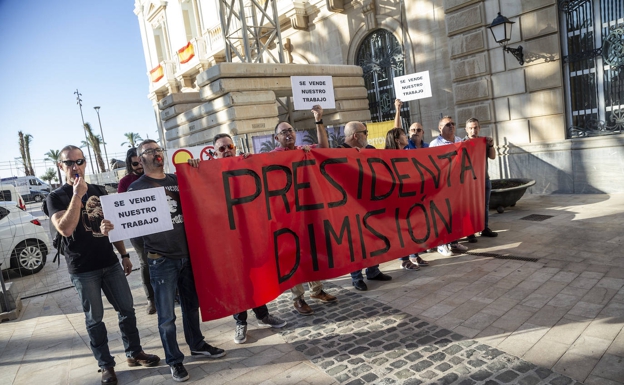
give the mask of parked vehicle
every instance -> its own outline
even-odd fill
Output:
[[[24,210],[26,209],[25,202],[22,196],[16,187],[11,184],[5,184],[0,182],[0,201],[12,201],[16,202],[20,208]]]
[[[48,253],[53,249],[48,235],[46,231],[38,220],[21,207],[14,201],[0,201],[0,262],[2,262],[1,269],[5,270],[10,268],[19,270],[22,275],[28,275],[36,273],[43,269],[45,265]]]
[[[44,200],[51,190],[49,185],[35,176],[14,176],[16,177],[1,178],[0,183],[5,184],[11,184],[17,188],[19,193],[21,194],[26,201],[33,201],[40,202]]]

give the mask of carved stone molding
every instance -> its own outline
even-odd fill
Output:
[[[362,12],[365,17],[365,21],[367,29],[370,30],[377,28],[376,9],[376,5],[375,0],[362,0]]]
[[[344,0],[326,0],[326,5],[328,10],[332,12],[340,12],[344,11]]]
[[[289,16],[291,21],[291,25],[293,29],[298,30],[308,30],[309,17],[306,11],[305,2],[295,1],[293,3],[293,9],[294,13]]]

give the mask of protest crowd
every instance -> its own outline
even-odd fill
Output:
[[[132,265],[122,239],[112,242],[109,236],[117,228],[110,219],[105,217],[99,201],[107,191],[85,182],[86,160],[83,152],[79,147],[68,145],[61,150],[59,165],[66,175],[67,183],[48,195],[46,203],[52,225],[60,235],[59,248],[66,259],[71,279],[82,303],[91,349],[101,372],[103,384],[116,384],[115,361],[108,348],[107,329],[102,320],[104,311],[102,292],[118,314],[119,326],[129,366],[157,366],[161,357],[143,351],[137,326],[133,300],[126,276],[132,272]],[[158,327],[166,362],[175,381],[185,381],[190,378],[177,340],[175,305],[179,303],[185,340],[192,355],[213,359],[223,357],[227,352],[208,343],[200,328],[200,308],[201,298],[191,262],[192,250],[187,242],[189,229],[188,218],[183,217],[181,196],[185,188],[178,180],[179,175],[165,172],[165,151],[158,142],[149,139],[127,152],[127,175],[119,183],[118,196],[147,189],[162,188],[167,200],[172,226],[167,230],[129,239],[140,260],[140,276],[147,299],[146,313],[158,316]],[[479,121],[473,117],[466,122],[466,137],[456,137],[456,124],[451,116],[443,116],[438,123],[439,135],[429,143],[424,142],[424,127],[416,121],[405,131],[400,114],[402,103],[398,98],[395,102],[396,115],[394,126],[386,135],[385,150],[419,150],[480,139]],[[290,123],[283,121],[275,125],[274,138],[278,145],[272,152],[309,152],[314,149],[330,148],[327,132],[323,123],[323,109],[317,105],[312,108],[318,139],[318,144],[296,146],[297,131]],[[339,299],[326,291],[321,279],[289,286],[294,308],[300,316],[312,316],[314,312],[305,299],[305,285],[309,290],[309,299],[331,304]],[[491,185],[487,170],[487,160],[497,157],[492,138],[485,137],[485,171],[484,194],[478,207],[485,207],[484,226],[467,235],[468,244],[478,242],[478,237],[495,237],[499,235],[488,227],[488,210]],[[215,160],[205,162],[192,158],[189,163],[193,169],[211,166],[204,164],[239,157],[243,160],[266,156],[238,152],[232,136],[221,132],[214,137]],[[373,148],[367,141],[368,129],[364,122],[352,121],[344,125],[344,143],[339,146],[344,151],[352,152],[356,158]],[[366,281],[388,282],[393,278],[379,269],[379,265],[369,262],[361,269],[350,272],[352,286],[359,291],[369,290]],[[283,328],[287,322],[270,312],[265,302],[251,308],[259,327]],[[397,263],[403,270],[416,271],[431,264],[424,257],[424,250],[406,252]],[[430,252],[437,252],[446,257],[465,252],[469,249],[456,238],[449,242],[427,245]],[[235,326],[234,343],[241,344],[247,341],[248,311],[239,309],[233,315]],[[245,256],[227,255],[227,258],[245,258]],[[278,261],[278,278],[289,276],[280,273]],[[121,264],[115,251],[121,255]],[[210,259],[211,255],[200,256]]]

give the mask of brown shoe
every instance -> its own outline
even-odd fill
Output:
[[[112,385],[116,385],[117,383],[117,378],[113,367],[107,367],[100,369],[102,376],[101,383],[103,384]]]
[[[302,299],[299,299],[294,301],[294,305],[295,309],[299,312],[299,314],[307,316],[312,315],[314,312],[306,302],[301,298]]]
[[[146,311],[148,315],[151,315],[156,313],[156,308],[154,303],[152,300],[148,300],[147,302],[147,306]]]
[[[146,353],[142,351],[134,357],[128,357],[127,362],[128,366],[132,367],[137,366],[151,367],[156,365],[160,362],[160,358],[156,355]]]
[[[328,302],[332,302],[336,301],[337,298],[321,290],[318,295],[311,295],[309,296],[313,299],[316,299],[326,303]]]

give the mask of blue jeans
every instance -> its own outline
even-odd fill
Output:
[[[255,314],[255,315],[258,320],[262,320],[264,318],[269,314],[268,308],[265,304],[260,306],[252,309],[252,310]],[[247,311],[244,311],[233,315],[237,325],[247,325]]]
[[[489,228],[489,205],[492,187],[491,181],[488,177],[486,180],[485,202],[485,228]]]
[[[381,272],[379,269],[379,265],[375,265],[370,267],[366,268],[366,275],[368,279],[373,278],[380,274]],[[362,269],[354,272],[350,273],[352,280],[352,282],[356,282],[363,279]]]
[[[153,301],[154,296],[154,292],[150,280],[149,267],[147,263],[147,253],[144,249],[144,244],[142,236],[137,238],[131,238],[130,241],[139,257],[140,262],[141,280],[142,278],[143,288],[148,301]]]
[[[158,327],[166,358],[166,364],[171,365],[183,362],[184,354],[180,351],[177,341],[176,334],[174,300],[177,288],[179,293],[185,339],[191,350],[201,349],[204,345],[204,337],[200,329],[199,314],[199,304],[192,270],[189,258],[175,259],[160,256],[157,260],[148,258],[151,281],[154,291],[154,299],[158,316]]]
[[[104,310],[102,299],[102,290],[110,303],[117,312],[121,335],[127,357],[134,357],[142,351],[139,334],[136,325],[136,320],[131,292],[121,264],[117,263],[109,267],[83,273],[70,274],[71,280],[80,298],[85,316],[85,322],[90,341],[90,346],[94,356],[98,362],[99,367],[115,367],[115,361],[109,350],[106,326],[102,321]]]

